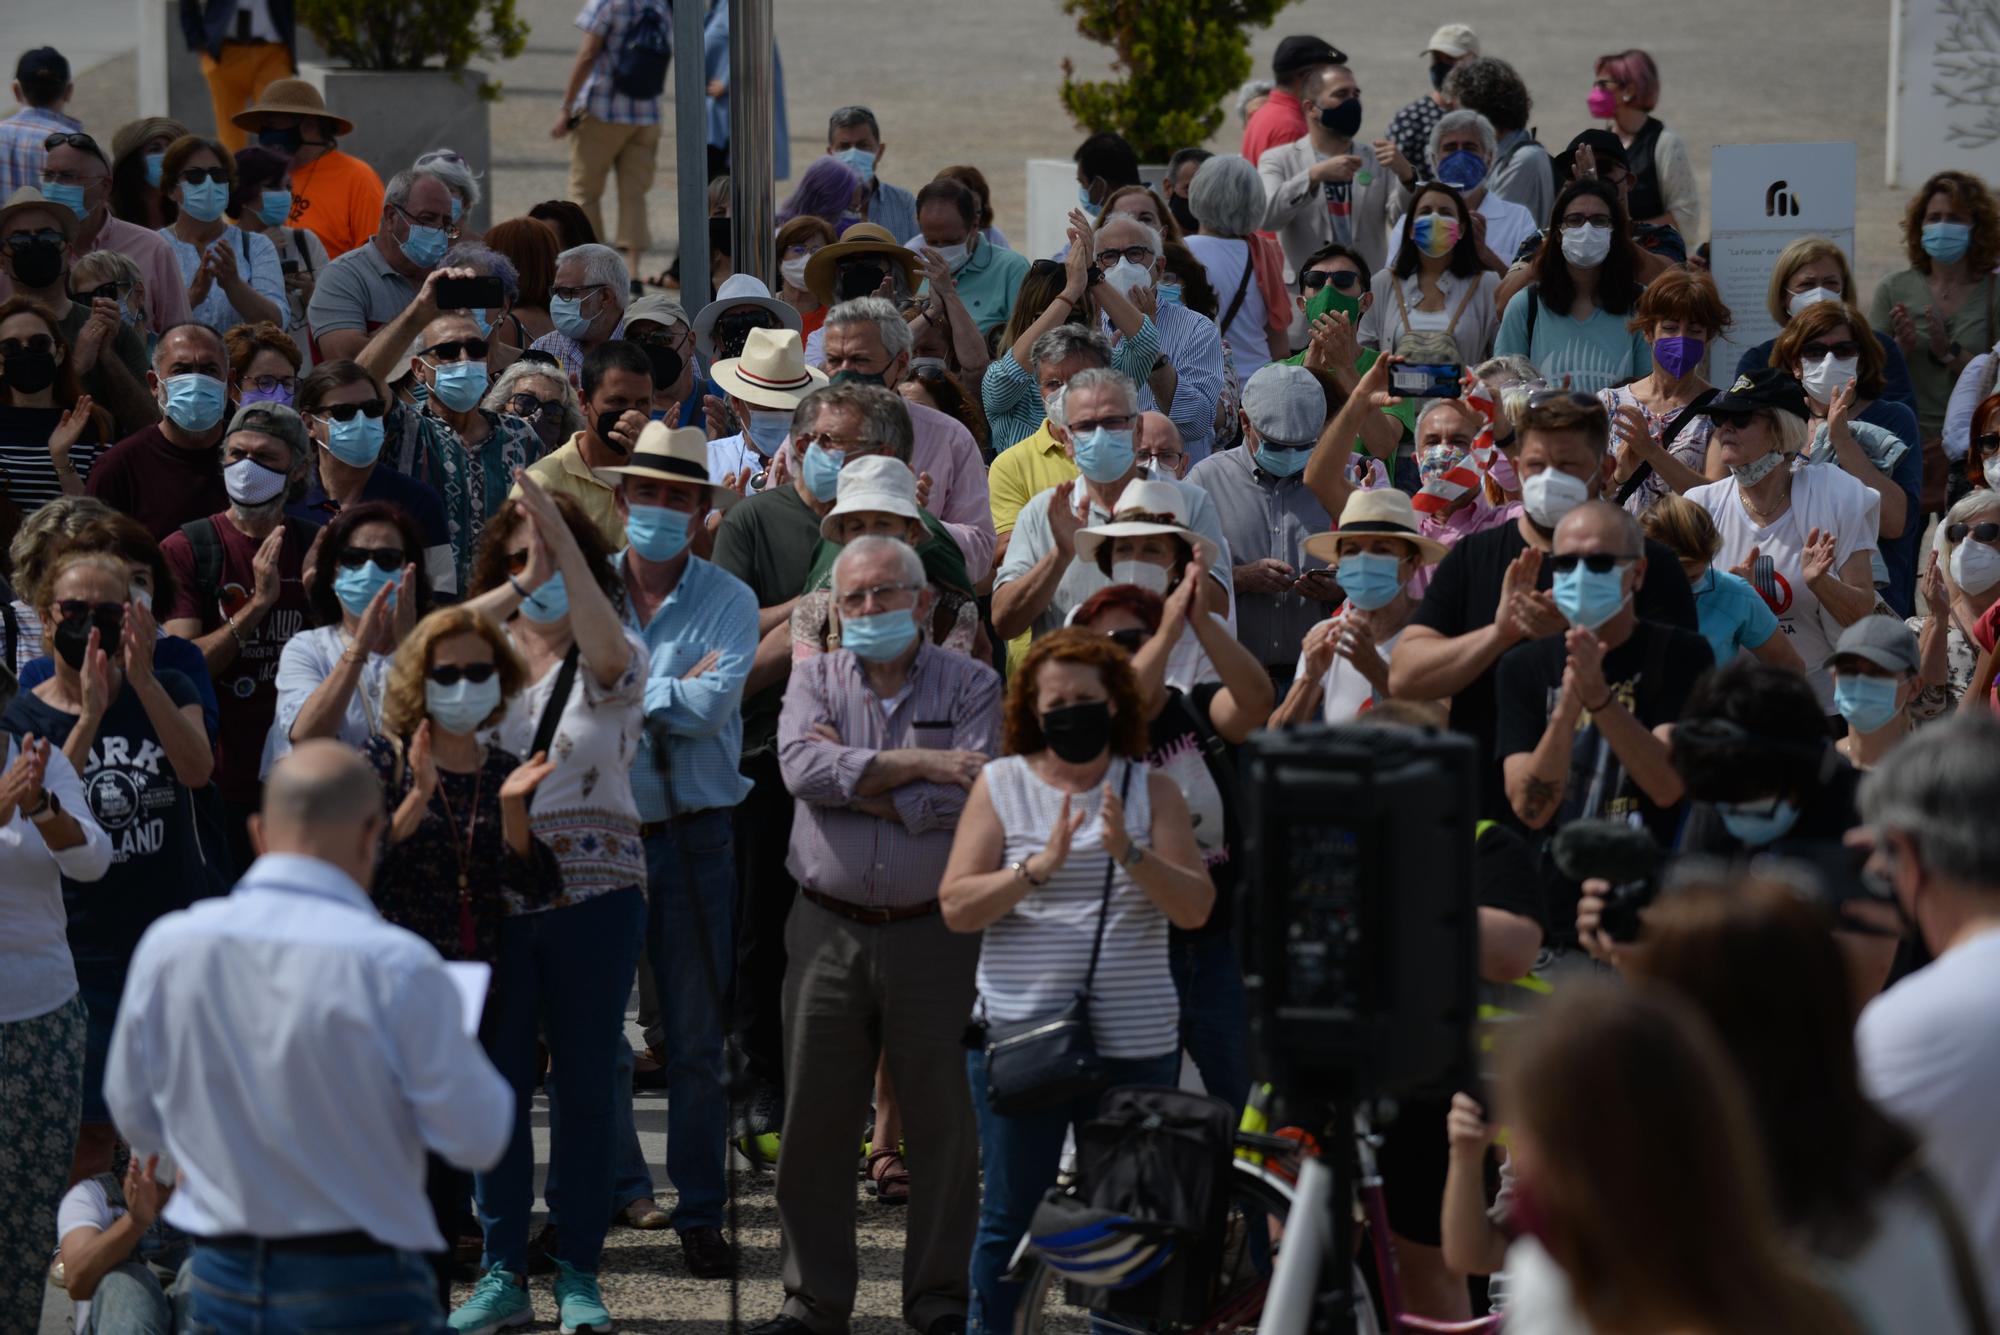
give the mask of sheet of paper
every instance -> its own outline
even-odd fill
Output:
[[[464,1031],[469,1035],[477,1035],[486,998],[492,966],[482,962],[445,961],[444,967],[459,993],[462,1005]]]

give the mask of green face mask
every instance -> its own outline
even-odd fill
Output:
[[[1347,296],[1330,282],[1323,286],[1308,302],[1305,309],[1308,322],[1330,312],[1337,311],[1347,316],[1350,322],[1358,324],[1361,312],[1359,296]]]

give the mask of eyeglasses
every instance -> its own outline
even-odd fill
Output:
[[[1097,253],[1096,262],[1100,268],[1109,268],[1122,258],[1142,267],[1150,266],[1155,258],[1154,251],[1148,246],[1142,244],[1108,250],[1101,250]]]
[[[587,284],[585,285],[561,286],[551,288],[552,295],[565,300],[580,300],[586,297],[591,293],[603,289],[604,285],[600,284]]]
[[[1171,472],[1177,472],[1187,458],[1184,452],[1159,452],[1150,454],[1141,453],[1136,457],[1143,462],[1149,459],[1160,467]]]
[[[299,378],[295,376],[258,375],[239,382],[239,387],[248,387],[267,392],[277,389],[282,389],[291,394],[295,394],[299,383]]]
[[[122,627],[124,616],[124,604],[119,602],[93,602],[77,599],[66,599],[56,602],[56,610],[61,621],[76,622],[87,619],[101,631],[108,632]]]
[[[371,419],[383,417],[387,410],[387,404],[382,399],[370,399],[357,403],[346,403],[325,405],[320,414],[323,418],[341,422],[351,421],[359,413]]]
[[[1068,422],[1068,430],[1073,434],[1087,434],[1098,429],[1122,430],[1130,426],[1135,420],[1134,415],[1124,414],[1081,421]]]
[[[61,233],[54,229],[41,229],[36,231],[10,233],[0,244],[10,251],[17,253],[35,246],[52,244],[61,245],[65,243]]]
[[[1309,270],[1299,276],[1300,288],[1306,292],[1316,292],[1329,283],[1341,291],[1347,291],[1357,286],[1362,280],[1362,275],[1350,270],[1329,271],[1325,270]]]
[[[482,361],[487,357],[489,342],[481,337],[443,341],[424,350],[424,357],[434,361]]]
[[[828,451],[844,455],[873,450],[880,446],[880,442],[863,440],[858,437],[840,437],[827,432],[801,434],[794,437],[795,444],[801,452],[814,445]]]
[[[1954,545],[1961,543],[1969,536],[1982,544],[1993,545],[2000,536],[2000,523],[1988,521],[1975,524],[1960,522],[1948,525],[1946,529],[1946,538]]]
[[[453,226],[453,221],[449,214],[414,214],[401,206],[393,204],[389,205],[408,222],[414,226],[426,227],[438,230],[447,230]]]
[[[889,600],[896,594],[917,592],[922,586],[913,584],[883,584],[842,594],[838,599],[838,606],[843,614],[850,617],[860,615],[871,601],[887,610],[897,610],[888,607]]]
[[[1610,227],[1613,222],[1612,214],[1593,214],[1572,212],[1562,216],[1559,222],[1562,230],[1571,230],[1588,226]]]
[[[189,185],[199,185],[205,181],[221,184],[228,184],[230,174],[221,166],[186,168],[178,173],[178,179],[183,183]]]
[[[497,670],[497,665],[492,661],[462,665],[442,665],[431,668],[427,674],[430,680],[442,686],[454,686],[462,680],[474,684],[482,684],[492,678]]]
[[[24,339],[14,338],[0,340],[0,357],[15,355],[28,352],[51,354],[54,349],[54,340],[50,334],[34,334]]]
[[[1557,574],[1569,573],[1575,570],[1579,564],[1592,573],[1601,574],[1607,573],[1637,558],[1601,552],[1585,554],[1555,554],[1550,559],[1550,566]]]
[[[1856,358],[1859,352],[1858,342],[1849,340],[1833,344],[1814,342],[1805,344],[1802,350],[1803,357],[1814,360],[1818,360],[1830,355],[1842,360]]]
[[[337,557],[338,564],[345,569],[360,569],[371,560],[384,571],[399,571],[405,563],[406,555],[404,549],[397,547],[370,548],[355,546],[350,546],[343,549]]]
[[[539,417],[544,411],[559,410],[562,405],[561,398],[540,399],[531,393],[521,392],[510,396],[506,402],[506,409],[510,414],[527,419]]]

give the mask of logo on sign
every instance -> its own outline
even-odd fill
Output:
[[[1777,180],[1767,187],[1765,198],[1765,212],[1767,217],[1798,217],[1802,211],[1797,194],[1791,190],[1787,181]]]

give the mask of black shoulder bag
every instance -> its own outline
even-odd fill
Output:
[[[1102,1061],[1096,1048],[1089,1017],[1091,989],[1108,919],[1108,906],[1118,865],[1108,858],[1094,943],[1087,974],[1071,1002],[1057,1014],[987,1027],[984,1038],[988,1104],[1001,1116],[1024,1115],[1069,1103],[1098,1089],[1102,1082]],[[1141,763],[1128,760],[1121,786],[1121,801],[1128,795],[1132,772]]]
[[[580,646],[573,644],[564,659],[538,722],[537,729],[527,755],[520,757],[523,762],[531,761],[536,754],[548,752],[568,699],[572,692],[580,658]]]
[[[1668,449],[1684,428],[1719,395],[1720,390],[1712,387],[1694,399],[1668,422],[1662,433],[1661,449]],[[1650,461],[1643,461],[1616,493],[1615,503],[1622,507],[1654,471]]]

